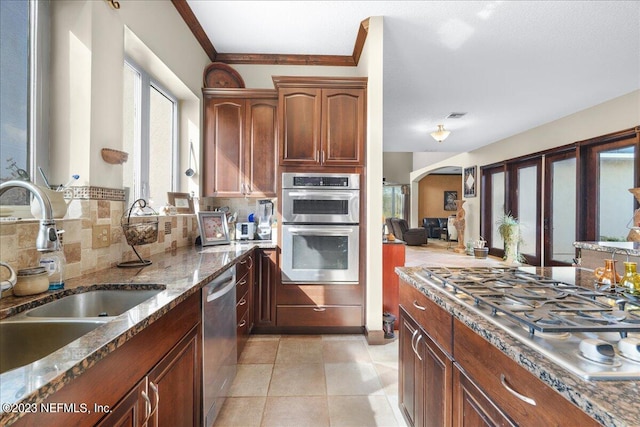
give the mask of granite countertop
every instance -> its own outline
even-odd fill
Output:
[[[396,267],[396,271],[402,280],[413,285],[429,298],[450,313],[488,341],[502,352],[566,398],[603,425],[610,427],[621,427],[640,426],[640,383],[636,381],[590,381],[584,380],[550,361],[539,353],[525,346],[502,330],[449,297],[445,292],[426,283],[422,278],[415,274],[421,267]],[[526,269],[542,275],[588,287],[593,285],[593,271],[584,269],[569,267],[552,267],[542,268],[531,267]]]
[[[97,289],[163,289],[160,293],[132,309],[116,317],[57,351],[31,364],[11,370],[0,375],[0,404],[29,403],[39,403],[71,381],[190,296],[223,272],[228,267],[235,264],[254,248],[274,249],[277,245],[268,241],[252,241],[248,242],[234,242],[228,245],[183,248],[149,257],[153,263],[149,266],[141,268],[121,268],[113,267],[66,281],[64,290],[47,292],[33,296],[21,297],[10,296],[0,299],[0,319],[10,321],[12,316],[67,295]],[[15,416],[2,410],[0,414],[0,424],[3,425]]]
[[[615,252],[618,255],[640,256],[640,242],[620,242],[598,241],[591,242],[574,242],[573,246],[577,248],[595,251],[613,253]]]

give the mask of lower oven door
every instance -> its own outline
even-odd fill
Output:
[[[359,279],[359,225],[288,225],[283,226],[282,259],[282,282],[315,283],[341,283],[350,284],[357,283]]]

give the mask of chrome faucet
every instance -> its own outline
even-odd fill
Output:
[[[60,247],[58,239],[58,234],[53,216],[51,203],[47,195],[38,187],[34,184],[28,181],[15,180],[11,180],[0,184],[0,196],[9,189],[14,188],[22,188],[27,190],[32,193],[34,197],[39,203],[42,214],[42,218],[40,221],[40,227],[36,242],[36,249],[41,252],[47,252],[56,250]]]

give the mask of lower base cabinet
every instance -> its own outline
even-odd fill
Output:
[[[44,404],[86,405],[88,411],[46,413],[42,412],[26,415],[16,421],[15,426],[102,426],[141,426],[154,427],[201,426],[201,326],[200,293],[195,293],[126,342],[45,400]]]
[[[599,426],[597,422],[469,328],[415,289],[413,285],[400,280],[399,369],[399,405],[409,426],[447,426],[466,427],[489,426]]]

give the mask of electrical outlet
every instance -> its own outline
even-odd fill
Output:
[[[110,239],[111,235],[109,223],[104,225],[93,225],[92,230],[92,248],[94,249],[108,247],[110,244]]]

